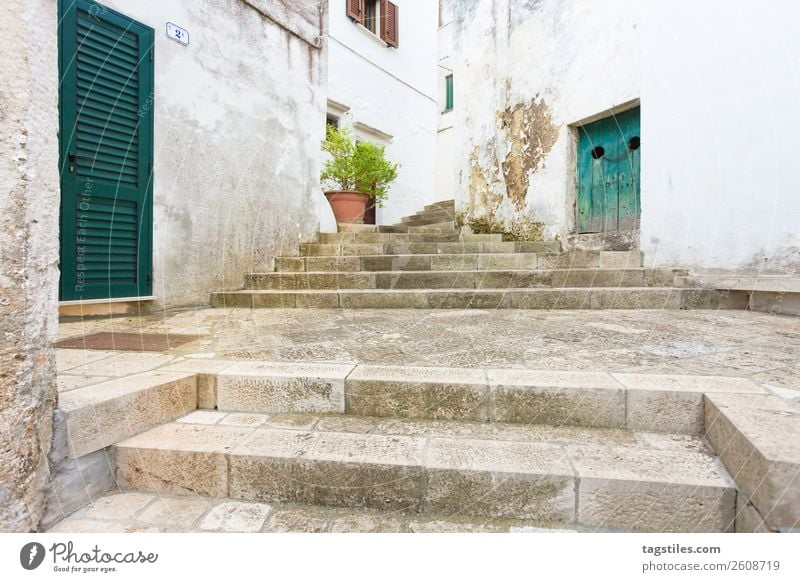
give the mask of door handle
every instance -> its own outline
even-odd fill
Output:
[[[76,163],[78,159],[90,161],[94,162],[96,158],[88,156],[81,155],[74,151],[70,151],[68,154],[69,171],[74,173]]]

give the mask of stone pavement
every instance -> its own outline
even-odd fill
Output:
[[[406,515],[401,512],[382,512],[367,510],[353,510],[294,504],[272,504],[195,496],[182,496],[134,492],[123,493],[116,491],[102,497],[51,528],[48,533],[133,533],[138,532],[161,533],[257,533],[465,533],[525,533],[578,531],[541,528],[529,522],[502,519],[477,521],[457,516],[439,517]]]
[[[163,354],[59,349],[59,383],[62,390],[162,367],[183,358],[241,359],[459,367],[521,368],[551,370],[595,370],[665,374],[689,374],[745,377],[770,388],[800,391],[800,318],[751,312],[699,310],[685,311],[627,310],[623,311],[431,310],[394,310],[200,309],[141,316],[64,322],[60,327],[61,338],[97,331],[129,331],[198,334],[204,337]]]

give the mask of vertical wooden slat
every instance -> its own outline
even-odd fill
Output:
[[[381,0],[381,38],[389,45],[396,48],[399,47],[399,9],[397,5],[387,0]]]
[[[365,0],[346,0],[346,15],[351,18],[361,23],[363,17],[363,13],[362,2]]]

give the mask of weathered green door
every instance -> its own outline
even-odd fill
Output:
[[[61,271],[60,294],[62,300],[78,300],[146,296],[151,294],[153,116],[153,29],[89,0],[61,0],[59,5],[60,117],[61,221]]]
[[[640,211],[640,111],[638,107],[583,126],[579,128],[578,161],[578,194],[577,198],[578,216],[578,232],[584,233],[639,229]]]

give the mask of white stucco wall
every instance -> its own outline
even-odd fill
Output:
[[[364,28],[347,18],[345,10],[345,0],[330,0],[328,48],[329,64],[329,83],[328,98],[350,109],[340,117],[343,125],[364,124],[392,137],[386,148],[387,158],[400,164],[398,179],[393,185],[384,208],[377,210],[378,224],[396,223],[404,215],[412,214],[435,199],[436,139],[438,108],[436,91],[437,27],[438,18],[437,3],[431,0],[394,0],[399,8],[399,48],[390,48]],[[376,136],[362,131],[360,137],[380,142]]]
[[[437,158],[435,196],[435,200],[449,200],[455,198],[455,129],[456,115],[455,110],[446,110],[446,76],[453,74],[456,61],[456,56],[453,49],[453,33],[454,25],[451,5],[453,0],[439,0],[439,26],[437,38],[438,46],[437,77],[437,97],[439,113],[437,132]],[[457,82],[454,76],[454,83]]]
[[[791,0],[775,0],[767,5],[739,0],[720,2],[658,2],[650,0],[644,10],[643,49],[642,131],[645,142],[642,157],[642,209],[641,242],[648,265],[683,265],[698,268],[746,268],[800,272],[800,197],[795,174],[800,147],[800,38],[795,30],[800,19],[800,4]]]
[[[208,303],[210,291],[241,286],[243,272],[271,270],[273,256],[296,254],[298,241],[311,239],[317,232],[319,195],[319,128],[324,122],[326,64],[319,25],[324,21],[323,0],[304,2],[301,9],[288,9],[286,3],[254,0],[104,0],[104,4],[155,29],[155,67],[154,262],[153,285],[159,308]],[[189,47],[169,40],[164,33],[167,20],[190,31]]]
[[[575,128],[570,126],[634,100],[639,96],[639,38],[640,0],[524,0],[454,0],[454,49],[458,59],[455,68],[457,202],[478,215],[492,212],[505,222],[522,215],[545,223],[546,238],[562,237],[574,230],[575,176]],[[513,165],[507,176],[502,165],[506,160]]]

